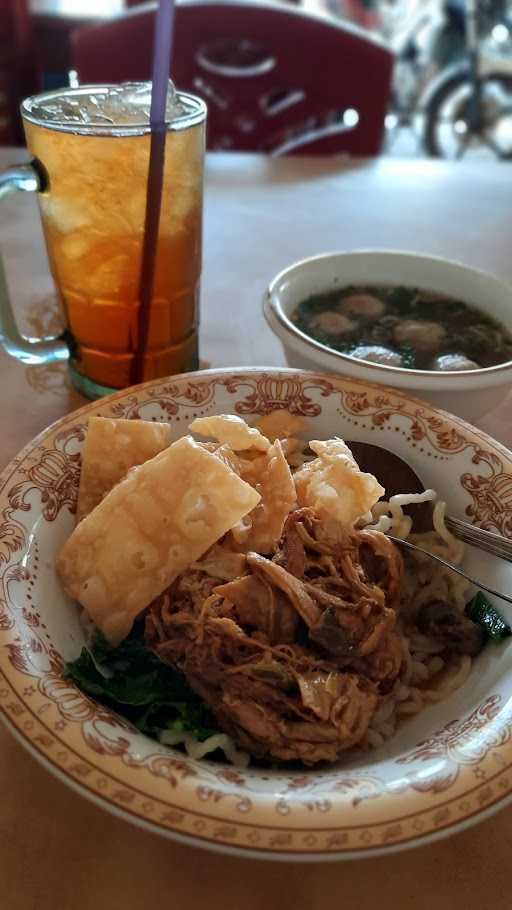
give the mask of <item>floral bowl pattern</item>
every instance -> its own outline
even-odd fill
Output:
[[[153,831],[191,843],[263,858],[341,859],[368,856],[420,843],[475,822],[501,805],[512,795],[512,674],[508,668],[511,644],[487,647],[475,663],[469,681],[451,697],[408,721],[384,747],[327,769],[295,771],[243,770],[207,761],[196,761],[146,738],[120,717],[85,696],[61,676],[63,661],[76,656],[84,639],[75,607],[61,591],[54,569],[54,556],[73,527],[83,440],[89,415],[169,420],[175,438],[183,434],[193,417],[216,413],[237,413],[249,420],[280,407],[305,417],[308,439],[338,435],[387,447],[410,462],[424,482],[448,499],[450,512],[508,536],[512,530],[512,454],[477,429],[403,393],[344,377],[285,370],[205,371],[147,383],[90,404],[55,423],[28,445],[0,476],[0,711],[12,731],[47,768],[99,805]],[[510,589],[512,567],[474,552],[466,559],[473,572],[499,589]]]

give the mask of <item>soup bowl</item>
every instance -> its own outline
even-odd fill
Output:
[[[377,443],[407,460],[427,487],[435,487],[448,502],[450,513],[506,534],[509,530],[512,505],[512,454],[480,431],[399,391],[340,376],[285,370],[248,369],[204,372],[155,381],[107,397],[61,419],[28,444],[0,476],[0,713],[14,734],[47,769],[101,807],[151,831],[197,845],[261,858],[314,860],[365,857],[423,843],[475,822],[503,805],[512,795],[512,639],[498,646],[488,644],[475,661],[469,679],[459,690],[406,721],[383,747],[318,769],[238,767],[206,760],[195,760],[144,736],[119,715],[83,694],[63,674],[63,662],[77,656],[85,639],[76,606],[63,592],[55,573],[55,556],[74,526],[81,457],[87,421],[92,414],[121,418],[169,421],[174,439],[184,434],[193,417],[232,412],[250,421],[278,408],[305,418],[304,438],[325,438],[338,434],[350,440]],[[496,589],[511,590],[512,566],[468,549],[465,566]],[[499,607],[510,622],[512,609]]]
[[[274,333],[280,338],[288,364],[293,367],[328,370],[408,391],[467,419],[477,419],[492,410],[508,393],[512,379],[512,361],[481,369],[452,372],[407,369],[364,361],[336,351],[307,335],[292,322],[291,316],[298,304],[314,294],[334,291],[347,285],[384,284],[415,287],[453,297],[478,308],[495,319],[512,333],[512,288],[494,276],[459,263],[440,258],[403,252],[362,250],[348,253],[330,253],[303,260],[292,265],[277,275],[270,284],[264,296],[263,306],[265,316]]]

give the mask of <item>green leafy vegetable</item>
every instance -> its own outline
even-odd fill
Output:
[[[397,351],[402,357],[402,366],[411,369],[416,369],[416,353],[414,349],[411,345],[405,344],[397,347]]]
[[[473,600],[467,605],[466,610],[467,615],[472,621],[481,626],[490,638],[497,642],[501,641],[512,634],[511,628],[491,603],[490,603],[482,592],[478,592]]]
[[[396,310],[398,314],[403,315],[407,314],[417,293],[416,289],[402,286],[391,289],[386,289],[389,302]]]
[[[117,710],[146,734],[155,735],[166,729],[191,732],[202,741],[218,731],[212,714],[190,687],[183,676],[162,662],[146,647],[140,631],[135,629],[131,636],[114,649],[100,633],[96,633],[90,648],[83,648],[79,657],[65,666],[65,676],[73,680],[81,690],[99,698],[107,705]]]

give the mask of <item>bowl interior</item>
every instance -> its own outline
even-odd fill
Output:
[[[512,331],[512,289],[503,282],[491,275],[448,260],[409,253],[360,251],[352,253],[328,254],[297,263],[279,275],[271,285],[270,293],[284,315],[289,317],[299,302],[313,294],[334,290],[352,284],[385,284],[415,287],[454,297],[479,308],[502,322],[508,329]]]
[[[0,603],[0,706],[23,740],[67,779],[107,807],[158,830],[247,850],[287,854],[353,854],[407,841],[463,819],[474,812],[473,796],[461,809],[464,793],[475,793],[476,769],[512,758],[512,747],[507,751],[512,685],[509,667],[512,643],[487,647],[474,664],[468,683],[446,700],[427,709],[402,726],[397,735],[379,750],[357,755],[323,770],[240,770],[207,761],[194,761],[143,736],[119,717],[91,701],[62,678],[62,661],[76,656],[85,640],[75,605],[63,594],[54,570],[55,555],[73,527],[84,428],[89,414],[170,421],[174,438],[182,436],[193,417],[217,413],[239,413],[250,421],[278,406],[304,416],[306,438],[326,438],[334,434],[381,445],[405,458],[425,483],[447,500],[450,513],[507,532],[512,502],[512,457],[499,445],[461,422],[402,395],[355,380],[296,372],[207,372],[149,384],[109,397],[67,417],[28,446],[2,476],[0,496],[4,522],[0,531],[3,599]],[[512,566],[468,548],[465,565],[483,581],[507,592],[512,586]],[[450,819],[435,819],[437,809],[447,797],[460,800]],[[500,603],[499,609],[512,623],[512,608]],[[338,837],[341,817],[350,830]],[[370,831],[370,840],[357,841],[362,831]]]

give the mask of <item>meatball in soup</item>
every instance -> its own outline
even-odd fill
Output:
[[[478,308],[456,299],[427,290],[398,286],[365,285],[350,286],[309,297],[298,305],[291,316],[292,321],[304,333],[334,350],[360,360],[394,367],[449,372],[471,371],[492,366],[512,360],[512,335],[503,325]]]

